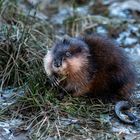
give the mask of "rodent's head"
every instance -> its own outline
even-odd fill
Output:
[[[52,71],[58,74],[60,74],[65,75],[71,72],[75,73],[76,72],[81,69],[84,65],[88,63],[88,59],[87,58],[89,55],[89,50],[87,45],[83,40],[76,38],[71,38],[67,39],[64,39],[61,41],[55,44],[52,48],[51,52],[52,56],[52,60],[51,67]]]

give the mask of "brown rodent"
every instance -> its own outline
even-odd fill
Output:
[[[69,92],[74,96],[90,95],[94,97],[115,101],[122,100],[130,100],[132,90],[135,85],[136,80],[135,71],[132,65],[129,61],[127,57],[122,48],[118,47],[115,42],[105,37],[100,36],[96,35],[87,35],[83,37],[79,37],[64,39],[56,43],[47,54],[44,59],[44,64],[45,70],[48,76],[52,80],[54,84],[60,87]],[[62,77],[66,77],[61,80]]]

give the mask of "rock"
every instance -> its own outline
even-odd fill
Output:
[[[128,11],[126,10],[136,11],[140,12],[140,0],[126,0],[128,1],[118,2],[112,3],[112,4],[109,8],[110,13],[112,16],[116,16],[128,18]]]

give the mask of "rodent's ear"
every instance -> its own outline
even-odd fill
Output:
[[[71,37],[67,35],[66,34],[63,38],[62,42],[65,44],[69,42],[70,42]]]
[[[65,38],[62,40],[63,44],[67,44],[69,41]]]
[[[64,37],[58,37],[58,35],[56,39],[55,37],[55,40],[54,45],[61,43],[59,42],[66,44],[70,42],[71,37],[67,35],[62,36]]]

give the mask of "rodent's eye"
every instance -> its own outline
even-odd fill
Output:
[[[67,51],[65,55],[67,56],[65,57],[71,57],[73,55],[71,53]]]

